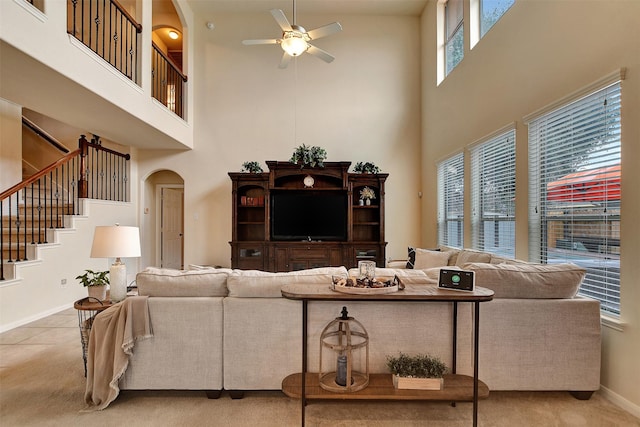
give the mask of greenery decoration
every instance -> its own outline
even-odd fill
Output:
[[[102,286],[110,284],[108,275],[110,271],[105,271],[97,272],[87,269],[84,274],[76,277],[76,279],[81,281],[82,285],[85,287],[98,286]]]
[[[411,356],[401,353],[397,356],[387,356],[387,366],[392,374],[402,377],[421,378],[440,378],[447,372],[447,367],[439,358],[428,355],[421,355]]]
[[[242,164],[242,172],[257,173],[262,173],[263,171],[262,167],[260,166],[259,162],[253,161],[247,161]]]
[[[370,173],[375,174],[380,172],[380,168],[373,163],[371,162],[357,162],[354,167],[354,172],[357,173]]]
[[[303,144],[295,149],[289,161],[295,164],[300,164],[301,168],[304,168],[304,166],[315,167],[324,167],[324,161],[327,157],[326,150],[320,147],[316,146],[307,146]]]

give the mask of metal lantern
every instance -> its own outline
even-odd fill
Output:
[[[341,317],[337,317],[324,328],[320,337],[319,378],[319,384],[323,389],[334,392],[354,392],[364,389],[369,383],[369,336],[363,325],[352,317],[348,316],[347,307],[342,307]],[[323,368],[323,359],[331,361],[335,360],[335,371],[326,372]],[[363,361],[362,354],[363,350],[365,352]]]

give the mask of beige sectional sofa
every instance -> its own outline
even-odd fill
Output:
[[[175,389],[208,390],[214,397],[222,389],[229,390],[234,398],[244,391],[280,389],[283,377],[301,370],[301,302],[282,298],[280,288],[287,283],[329,283],[333,275],[358,274],[341,266],[286,273],[216,269],[181,271],[150,268],[137,275],[139,295],[148,295],[154,337],[137,343],[128,369],[120,383],[121,389]],[[575,296],[585,271],[571,264],[547,266],[524,263],[474,251],[449,249],[449,256],[437,255],[431,261],[451,267],[476,271],[476,285],[494,289],[494,301],[480,304],[479,378],[493,390],[566,390],[586,399],[600,384],[600,317],[598,301]],[[342,306],[347,306],[349,313],[364,325],[369,334],[371,372],[386,372],[386,356],[399,353],[428,353],[439,356],[450,366],[452,358],[452,307],[450,303],[398,302],[313,302],[308,305],[308,370],[317,371],[320,333],[327,323],[339,316]],[[472,304],[460,303],[458,313],[457,373],[472,375]],[[397,275],[406,282],[428,285],[436,284],[441,265],[415,269],[406,269],[406,260],[376,270],[379,276]]]

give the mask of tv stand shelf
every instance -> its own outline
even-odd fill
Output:
[[[388,174],[364,174],[347,172],[352,162],[326,162],[324,167],[305,167],[287,162],[267,161],[269,172],[257,173],[228,172],[232,182],[232,225],[231,260],[232,268],[257,269],[268,271],[288,271],[315,267],[344,265],[348,268],[355,267],[360,259],[373,260],[382,267],[385,262],[384,211],[385,184]],[[376,196],[370,205],[360,205],[360,191],[366,187],[371,188]]]

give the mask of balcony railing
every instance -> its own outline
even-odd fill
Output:
[[[65,216],[79,214],[79,198],[88,198],[117,201],[129,201],[128,184],[128,176],[130,155],[116,152],[100,145],[97,138],[90,142],[82,135],[79,141],[79,148],[25,180],[0,194],[0,281],[5,280],[4,271],[5,262],[28,261],[28,246],[40,243],[48,243],[47,230],[65,227]]]
[[[158,47],[155,43],[152,43],[152,96],[180,117],[184,119],[184,102],[185,84],[187,81],[187,76],[183,75],[178,68]]]
[[[139,83],[139,63],[138,59],[139,39],[138,35],[142,30],[142,25],[137,23],[133,17],[115,0],[68,0],[67,32],[76,38],[134,82]]]

